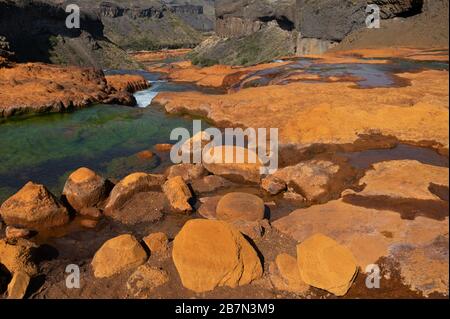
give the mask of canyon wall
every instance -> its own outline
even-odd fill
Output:
[[[194,47],[203,40],[202,33],[212,31],[214,27],[214,13],[207,10],[215,4],[209,0],[192,0],[188,1],[174,0],[78,0],[64,0],[64,4],[77,3],[83,10],[97,15],[104,26],[104,33],[110,40],[122,48],[128,50],[150,50],[166,48],[179,48]]]
[[[209,32],[214,31],[215,27],[215,0],[188,0],[190,1],[182,0],[162,0],[162,2],[172,8],[175,14],[179,16],[185,22],[191,26],[195,29],[204,32]]]
[[[80,4],[90,10],[98,13],[102,22],[105,27],[105,33],[109,39],[121,47],[127,50],[148,50],[168,48],[193,47],[202,41],[201,32],[195,29],[175,13],[181,10],[185,15],[189,15],[192,11],[202,11],[198,8],[192,7],[185,11],[180,8],[175,8],[167,6],[159,1],[135,1],[131,3],[119,1],[112,1],[104,2],[83,0]]]
[[[10,50],[15,53],[14,59],[20,62],[37,61],[41,62],[92,66],[101,67],[131,67],[135,64],[128,58],[125,52],[106,38],[103,25],[99,19],[93,14],[83,11],[80,18],[80,29],[68,29],[65,24],[67,14],[63,8],[50,2],[38,1],[0,0],[0,35],[8,39]]]
[[[94,0],[40,0],[36,1],[16,0],[0,0],[0,35],[8,39],[12,51],[16,53],[15,57],[18,62],[30,61],[87,66],[94,66],[102,68],[138,68],[137,64],[130,59],[124,50],[147,50],[167,48],[194,47],[203,40],[202,34],[214,28],[214,17],[213,0],[195,0],[185,3],[180,0],[142,0],[126,1],[112,0],[108,1]],[[67,15],[65,9],[68,4],[77,4],[81,10],[80,29],[68,29],[65,25]]]
[[[271,21],[276,21],[280,28],[290,31],[294,30],[296,17],[295,6],[295,0],[262,0],[258,1],[246,0],[216,0],[216,31],[217,35],[225,37],[247,36],[262,29],[264,25]]]
[[[383,19],[391,19],[397,17],[405,17],[420,13],[422,9],[423,1],[419,0],[342,0],[338,1],[322,0],[296,0],[297,21],[296,26],[301,32],[303,37],[310,38],[316,38],[333,41],[341,41],[345,36],[358,29],[365,28],[365,22],[367,15],[366,10],[367,4],[375,4],[379,6],[380,10],[380,17]]]
[[[217,24],[216,31],[219,36],[241,36],[248,35],[260,29],[269,21],[276,21],[282,29],[291,31],[296,28],[304,37],[340,41],[351,32],[365,26],[365,20],[367,15],[365,11],[368,4],[375,4],[379,6],[381,19],[389,19],[397,17],[406,17],[421,13],[423,5],[423,0],[332,0],[216,0],[216,12]]]
[[[438,0],[297,0],[216,0],[216,31],[217,37],[210,39],[198,47],[193,55],[193,61],[202,64],[224,63],[233,64],[254,64],[286,55],[299,54],[320,54],[343,43],[359,47],[367,47],[366,41],[374,41],[373,46],[393,45],[418,46],[440,46],[448,41],[448,23],[442,19],[448,18],[448,1]],[[366,29],[366,9],[369,4],[376,4],[380,9],[381,29]],[[253,55],[255,59],[229,59],[230,55],[238,57],[242,56]],[[281,39],[272,43],[264,40],[276,37]],[[422,34],[421,29],[427,30],[428,36],[413,36]],[[412,36],[405,37],[400,36],[399,30]],[[368,33],[375,35],[373,40],[364,36]],[[391,40],[383,42],[383,32],[386,38]],[[395,24],[403,24],[409,26],[406,28]],[[260,55],[261,50],[267,53]],[[241,45],[244,41],[248,45]],[[363,34],[357,37],[354,34]]]
[[[449,0],[424,0],[421,13],[413,15],[414,11],[408,11],[408,15],[400,16],[394,19],[383,20],[380,29],[373,29],[361,28],[351,33],[343,39],[335,49],[376,48],[382,46],[386,47],[397,46],[428,48],[448,48],[448,42],[449,26],[448,22],[449,16]]]

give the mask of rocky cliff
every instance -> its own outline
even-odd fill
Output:
[[[202,32],[211,30],[213,26],[212,20],[208,20],[203,13],[203,6],[199,5],[168,3],[163,1],[155,0],[120,1],[116,0],[105,1],[77,0],[76,2],[82,9],[97,15],[104,26],[104,34],[114,43],[127,50],[148,50],[166,48],[170,48],[193,47],[202,41]],[[67,4],[75,1],[65,0]]]
[[[369,48],[376,48],[382,46],[388,47],[393,46],[411,46],[427,48],[448,48],[448,42],[449,26],[448,22],[449,16],[449,4],[448,0],[424,0],[420,14],[414,14],[415,10],[410,10],[407,15],[400,16],[395,19],[384,20],[381,24],[380,29],[373,29],[361,28],[351,33],[343,39],[341,43],[334,49],[342,50],[346,49]]]
[[[216,0],[215,4],[216,16],[216,36],[207,40],[198,47],[191,56],[194,63],[201,65],[209,65],[217,63],[248,65],[267,61],[279,56],[295,54],[296,42],[298,33],[295,27],[296,17],[295,0]]]
[[[365,21],[367,16],[366,10],[367,4],[375,4],[379,6],[380,10],[380,17],[383,19],[391,19],[397,17],[408,17],[420,13],[422,10],[423,0],[341,0],[337,6],[336,1],[324,0],[319,1],[315,0],[297,0],[296,6],[297,16],[296,26],[301,32],[303,37],[308,38],[316,38],[324,40],[336,41],[340,41],[351,32],[366,27]]]
[[[195,29],[204,32],[209,32],[214,30],[215,26],[215,8],[214,6],[215,0],[188,0],[190,1],[182,0],[162,0],[162,2],[172,8],[173,12],[181,18],[185,22],[191,26]]]
[[[40,62],[114,68],[136,67],[135,63],[130,60],[125,52],[113,43],[105,36],[103,24],[96,15],[85,11],[81,12],[79,29],[68,29],[65,24],[66,19],[68,15],[63,7],[49,1],[0,0],[0,34],[8,39],[11,52],[15,52],[15,59],[19,62],[39,61]]]
[[[295,7],[295,0],[280,0],[276,1],[266,0],[257,1],[247,0],[218,0],[216,3],[216,15],[217,19],[216,26],[216,31],[219,36],[232,37],[249,35],[261,29],[266,24],[271,21],[276,21],[280,28],[289,31],[294,30],[296,13],[294,9]]]
[[[422,46],[448,46],[448,24],[444,21],[448,16],[448,1],[414,0],[295,0],[216,0],[216,33],[219,38],[211,39],[197,48],[193,56],[194,61],[203,64],[210,64],[216,61],[229,64],[256,63],[286,55],[299,54],[320,54],[336,46],[341,42],[362,47],[368,46],[364,41],[372,41],[364,36],[368,32],[375,33],[374,46],[391,45]],[[381,29],[366,29],[367,8],[368,4],[375,4],[380,8]],[[264,40],[273,37],[282,38],[283,45],[279,47],[279,42],[268,42]],[[239,57],[253,55],[256,58],[243,60]],[[404,32],[408,33],[406,37],[398,37]],[[383,42],[383,32],[386,32],[386,41]],[[243,42],[251,44],[242,47]],[[230,55],[238,58],[230,58]]]
[[[336,41],[340,41],[347,35],[354,30],[364,27],[367,15],[365,11],[368,4],[375,4],[379,6],[381,19],[389,19],[397,17],[406,17],[421,13],[423,5],[423,0],[338,0],[266,0],[217,0],[216,8],[217,25],[216,29],[218,36],[241,36],[250,34],[260,29],[270,21],[276,21],[282,29],[291,31],[295,29],[301,32],[303,37],[310,38],[317,38]]]
[[[203,32],[212,30],[214,24],[212,11],[214,0],[193,0],[187,3],[175,0],[168,1],[154,0],[121,1],[117,0],[104,1],[100,0],[40,0],[36,1],[14,0],[0,0],[0,36],[6,37],[10,43],[11,50],[15,52],[17,61],[36,61],[50,63],[90,66],[105,68],[134,68],[139,67],[130,60],[124,50],[146,50],[166,48],[192,47],[201,42]],[[65,24],[68,14],[64,10],[69,3],[79,5],[81,12],[80,29],[68,29]]]
[[[109,38],[123,48],[129,50],[146,50],[166,48],[193,47],[201,41],[201,33],[196,30],[184,22],[180,17],[175,14],[173,9],[163,5],[159,2],[133,4],[133,6],[120,2],[101,2],[99,5],[101,19],[105,27],[105,32]],[[107,14],[112,10],[116,13],[113,15]]]

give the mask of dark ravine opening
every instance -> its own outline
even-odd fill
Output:
[[[422,0],[414,0],[412,2],[410,10],[406,11],[402,13],[398,14],[398,17],[405,18],[411,17],[421,13],[423,12],[424,1]]]
[[[266,23],[273,21],[276,21],[279,27],[284,30],[287,31],[293,31],[295,28],[295,24],[286,17],[284,16],[277,17],[271,16],[265,16],[259,18],[259,21]]]

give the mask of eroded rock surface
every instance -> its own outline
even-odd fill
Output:
[[[192,194],[189,188],[181,176],[177,176],[168,180],[163,186],[163,191],[166,196],[168,200],[170,205],[174,211],[182,213],[189,213],[192,211],[192,207],[189,202],[192,196]]]
[[[238,230],[244,235],[254,241],[258,241],[262,239],[265,234],[271,230],[271,226],[268,220],[248,221],[242,219],[238,219],[230,222],[232,226],[233,226]]]
[[[346,145],[356,143],[362,135],[371,135],[375,134],[394,137],[401,141],[411,143],[424,144],[448,151],[448,71],[429,70],[417,73],[404,73],[397,76],[411,84],[402,87],[388,88],[370,88],[362,90],[355,88],[353,82],[322,82],[314,84],[299,82],[295,82],[281,86],[273,85],[243,89],[233,94],[211,95],[197,92],[169,93],[160,93],[154,101],[164,106],[169,113],[188,113],[206,116],[217,123],[232,123],[236,126],[266,128],[279,127],[279,141],[281,145],[293,143],[301,149],[310,147],[317,144]]]
[[[245,148],[234,146],[217,146],[205,151],[203,157],[203,166],[210,172],[215,175],[218,175],[234,181],[253,183],[258,183],[261,179],[261,161],[256,153],[251,150]],[[240,155],[241,160],[238,159]]]
[[[164,194],[160,192],[141,192],[134,194],[121,208],[109,212],[108,216],[126,225],[137,225],[143,223],[155,223],[163,218],[164,211],[167,205],[167,201]]]
[[[33,276],[37,274],[37,266],[34,261],[34,254],[36,250],[36,245],[26,240],[21,239],[14,241],[9,241],[4,239],[0,241],[0,263],[4,265],[10,273],[23,272],[27,273],[29,276]]]
[[[277,193],[282,189],[288,187],[300,194],[310,201],[314,201],[325,195],[328,190],[327,188],[332,178],[339,170],[339,165],[326,161],[317,161],[315,160],[311,161],[302,162],[294,166],[287,167],[279,170],[262,181],[262,186],[271,193]]]
[[[252,247],[236,229],[225,222],[220,221],[200,220],[192,220],[187,222],[174,241],[173,251],[172,256],[182,282],[185,287],[196,292],[203,292],[210,291],[220,286],[224,286],[235,287],[248,284],[262,276],[262,268],[261,263],[255,251]]]
[[[120,209],[132,196],[138,193],[152,191],[160,189],[163,182],[165,178],[161,175],[154,175],[143,173],[135,173],[126,177],[117,184],[115,186],[111,192],[109,197],[106,203],[105,210],[108,212],[116,209]]]
[[[297,259],[300,275],[303,281],[312,286],[326,290],[338,296],[342,296],[346,294],[355,279],[358,272],[357,263],[350,250],[345,247],[340,245],[332,239],[321,234],[317,234],[301,242],[297,247]]]
[[[5,223],[9,225],[24,227],[30,229],[36,229],[49,228],[63,225],[69,222],[69,214],[66,208],[42,185],[29,182],[19,191],[4,202],[0,207],[0,214]]]
[[[161,232],[157,233],[153,233],[149,235],[144,238],[143,239],[144,242],[149,249],[152,255],[153,254],[160,254],[165,252],[168,251],[169,247],[169,240],[166,234]]]
[[[300,295],[304,295],[308,291],[310,287],[301,278],[298,266],[297,259],[289,254],[284,253],[277,256],[275,262],[270,264],[270,271],[271,275],[270,279],[275,288],[279,290],[285,291],[289,291]]]
[[[212,197],[208,197],[200,198],[199,201],[201,203],[199,208],[198,209],[198,213],[203,217],[207,219],[215,220],[217,219],[216,210],[217,206],[219,202],[222,198],[222,196],[210,196]]]
[[[344,201],[355,205],[382,210],[386,209],[399,212],[404,219],[414,219],[418,216],[423,216],[434,219],[443,220],[449,217],[448,196],[449,181],[448,176],[449,172],[448,168],[429,165],[412,160],[400,160],[398,161],[390,161],[378,163],[373,165],[373,169],[368,171],[360,181],[363,190],[359,192],[347,194],[343,194]]]
[[[22,228],[19,228],[11,226],[7,226],[5,230],[5,234],[6,238],[7,239],[11,240],[12,239],[26,238],[30,236],[31,232],[30,230]]]
[[[71,174],[67,180],[63,190],[63,194],[72,208],[79,212],[83,209],[96,206],[100,202],[108,196],[108,187],[104,178],[100,176],[93,171],[87,168],[80,168]]]
[[[125,91],[131,93],[149,88],[151,86],[148,82],[143,76],[137,75],[131,75],[109,75],[105,77],[108,84],[112,87],[117,91]]]
[[[264,218],[265,210],[264,201],[260,198],[258,196],[246,193],[230,193],[222,197],[218,203],[216,209],[216,217],[221,220],[228,221],[244,220],[245,221],[259,221]]]
[[[148,257],[147,254],[141,245],[133,235],[122,235],[115,238],[111,239],[104,243],[100,249],[96,253],[91,264],[96,278],[105,278],[113,276],[127,270],[135,268],[145,263]]]
[[[168,179],[175,178],[173,177],[181,176],[185,182],[189,182],[203,177],[207,174],[206,170],[204,169],[202,165],[188,164],[180,164],[172,166],[166,171],[167,177]]]
[[[199,194],[206,193],[210,193],[219,190],[219,189],[229,187],[233,185],[233,183],[222,177],[214,175],[210,175],[203,177],[203,178],[192,181],[191,186],[194,192]]]
[[[14,274],[11,281],[8,286],[8,292],[7,290],[8,299],[22,299],[24,298],[28,288],[31,279],[30,276],[25,272],[19,271],[15,273]]]
[[[448,233],[448,217],[441,221],[423,217],[417,217],[413,220],[404,220],[398,212],[366,208],[345,203],[341,200],[336,200],[323,205],[318,205],[303,209],[299,209],[284,217],[272,223],[273,227],[301,243],[314,234],[321,233],[332,238],[340,244],[349,248],[361,269],[365,269],[367,265],[374,264],[383,256],[397,255],[411,250],[422,249]],[[439,274],[435,273],[436,282],[431,282],[427,279],[421,282],[421,265],[414,269],[415,258],[400,259],[400,267],[406,267],[410,273],[409,278],[413,277],[412,272],[416,272],[414,287],[427,287],[421,291],[427,293],[431,291],[448,294],[448,289],[443,289],[437,282],[447,282],[448,272],[439,272],[440,266],[435,268]],[[436,251],[438,258],[428,255],[426,263],[430,264],[438,262],[443,266],[448,266],[448,249],[444,248]],[[419,262],[424,263],[424,258]]]
[[[430,191],[430,184],[434,184],[449,187],[449,168],[441,167],[423,164],[417,161],[390,161],[378,163],[374,165],[374,170],[370,170],[360,181],[360,184],[365,185],[364,190],[357,194],[361,196],[386,196],[394,198],[405,198],[423,200],[437,200],[441,199]]]
[[[129,278],[127,282],[127,289],[133,298],[138,298],[147,299],[152,297],[153,290],[163,285],[169,281],[169,276],[167,272],[161,269],[145,264],[138,268]]]
[[[128,105],[135,105],[135,100],[129,93],[117,92],[108,86],[102,71],[91,68],[81,68],[69,66],[63,67],[53,65],[34,63],[26,63],[22,64],[15,64],[9,68],[0,68],[0,117],[6,117],[28,113],[57,112],[86,107],[94,103],[114,103]]]

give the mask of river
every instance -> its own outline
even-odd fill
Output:
[[[153,98],[160,92],[198,90],[209,94],[220,93],[220,90],[204,88],[188,83],[174,83],[163,80],[161,74],[142,71],[105,70],[105,74],[138,74],[144,76],[152,85],[150,89],[134,93],[139,106],[133,108],[115,105],[98,105],[68,113],[47,114],[9,119],[0,123],[0,203],[14,193],[30,180],[47,186],[54,194],[59,195],[69,174],[80,167],[88,167],[111,179],[119,179],[133,172],[140,171],[158,172],[165,168],[169,162],[167,154],[159,154],[151,159],[141,159],[136,154],[145,150],[152,150],[155,144],[170,142],[170,133],[174,128],[181,127],[192,130],[192,119],[168,115],[164,110],[156,106],[149,106]],[[389,64],[318,64],[308,59],[294,59],[290,64],[252,73],[236,85],[235,89],[241,89],[244,82],[248,86],[268,85],[275,75],[287,75],[300,71],[304,71],[310,74],[318,74],[322,77],[331,76],[350,76],[358,78],[357,85],[361,88],[368,88],[398,85],[396,74],[407,71],[415,72],[425,69],[448,70],[448,63],[438,62],[414,62],[393,58]],[[408,155],[400,157],[416,159],[422,153],[408,149]],[[287,84],[281,81],[279,85]]]
[[[173,128],[182,127],[192,130],[192,121],[186,118],[167,115],[163,109],[156,107],[148,107],[153,97],[160,91],[175,91],[192,90],[194,86],[169,83],[159,79],[159,74],[140,71],[130,72],[137,73],[145,76],[153,84],[150,89],[135,93],[139,107],[130,107],[115,105],[98,105],[68,113],[47,114],[9,119],[0,124],[0,203],[14,193],[30,180],[45,185],[55,194],[59,195],[69,174],[80,167],[88,167],[109,178],[118,179],[137,171],[156,171],[162,169],[161,161],[168,160],[163,153],[151,159],[141,159],[135,154],[145,150],[151,150],[155,144],[170,142],[170,134]],[[124,71],[107,71],[106,74],[131,73]]]

